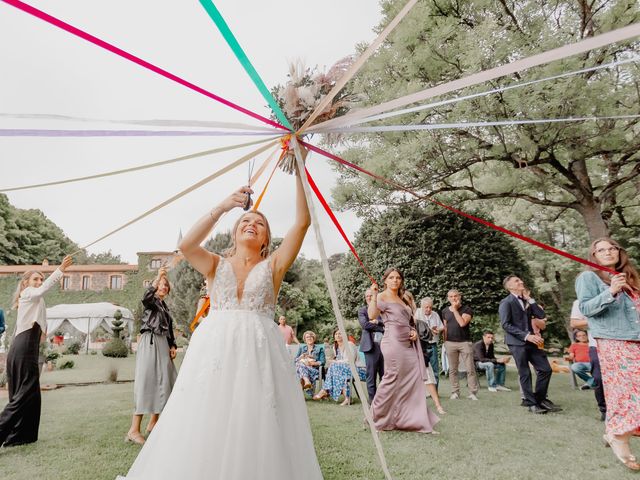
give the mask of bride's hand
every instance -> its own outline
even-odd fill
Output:
[[[222,211],[227,212],[237,207],[244,208],[247,198],[247,194],[253,194],[253,190],[247,186],[243,186],[234,192],[224,200],[220,203],[219,207]]]

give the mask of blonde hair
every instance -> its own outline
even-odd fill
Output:
[[[13,299],[12,304],[12,309],[18,309],[19,299],[22,292],[27,286],[28,282],[32,275],[39,274],[44,280],[44,275],[40,271],[34,270],[28,270],[22,275],[21,279],[16,288]]]
[[[266,244],[262,245],[260,255],[262,258],[266,258],[270,255],[271,241],[271,232],[269,223],[266,217],[262,212],[256,210],[254,211],[250,211],[245,213],[238,218],[234,224],[232,230],[232,246],[225,252],[225,256],[229,257],[233,256],[236,252],[237,247],[236,242],[236,233],[239,225],[243,218],[251,214],[256,214],[260,216],[265,223],[267,234]]]

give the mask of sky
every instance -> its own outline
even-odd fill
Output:
[[[259,122],[5,4],[0,1],[0,128],[95,129],[134,129],[139,127],[114,123],[2,118],[1,114],[51,114],[108,120],[205,120],[242,123],[261,126]],[[31,5],[259,114],[269,116],[267,105],[198,1],[117,0],[90,3],[85,0],[27,0]],[[289,0],[218,0],[216,4],[267,87],[285,82],[289,63],[297,59],[323,69],[355,51],[355,44],[372,41],[381,15],[377,0],[305,2]],[[257,147],[248,148],[108,178],[8,193],[9,201],[18,208],[38,208],[77,243],[84,246]],[[76,138],[0,138],[0,189],[100,173],[164,160],[204,150],[251,141],[259,137],[228,137]],[[89,249],[90,253],[110,250],[128,263],[137,263],[136,252],[174,250],[180,229],[184,232],[199,218],[247,180],[248,168],[243,165]],[[274,236],[284,236],[293,219],[294,177],[277,172],[261,209],[269,218]],[[327,198],[337,178],[328,161],[317,155],[310,155],[307,166]],[[347,251],[346,246],[320,206],[316,206],[328,254]],[[337,215],[351,239],[361,223],[358,218],[349,211]],[[309,258],[319,258],[315,237],[309,232],[301,250]],[[231,212],[218,223],[220,232],[229,228],[240,212]],[[256,169],[264,157],[257,157]]]

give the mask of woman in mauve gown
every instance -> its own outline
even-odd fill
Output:
[[[377,319],[380,314],[385,327],[381,348],[384,358],[385,372],[371,406],[371,410],[375,427],[378,431],[387,430],[400,430],[427,433],[436,433],[432,427],[440,420],[427,406],[424,383],[427,377],[422,354],[417,342],[418,337],[412,315],[412,308],[403,300],[404,288],[404,277],[397,268],[391,267],[385,271],[383,278],[384,290],[378,295],[378,285],[373,284],[371,288],[373,293],[368,309],[369,318]]]

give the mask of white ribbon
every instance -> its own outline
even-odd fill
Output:
[[[291,136],[291,142],[294,148],[298,168],[301,178],[304,192],[311,217],[312,223],[323,268],[324,275],[339,330],[346,344],[348,344],[348,337],[343,317],[342,317],[339,305],[335,286],[332,278],[321,232],[316,214],[311,190],[309,185],[299,144],[295,136]],[[366,400],[365,392],[361,387],[353,353],[350,348],[345,348],[346,356],[348,360],[354,381],[354,385],[362,402],[362,406],[365,417],[369,425],[375,446],[380,460],[381,466],[387,480],[393,480],[388,468],[383,448],[376,430],[375,430],[372,416]]]
[[[306,130],[317,117],[318,115],[322,114],[325,109],[339,92],[356,73],[387,37],[390,33],[406,15],[417,2],[417,0],[409,0],[402,9],[396,16],[366,49],[361,56],[357,59],[337,82],[327,95],[323,99],[298,131],[297,133],[300,134]]]
[[[153,213],[206,184],[218,177],[247,161],[259,154],[278,144],[280,140],[275,140],[255,150],[208,176],[197,182],[186,189],[155,206],[138,216],[104,235],[93,241],[85,245],[71,255],[73,255],[120,231]]]
[[[517,125],[557,123],[580,122],[588,121],[633,119],[640,118],[640,115],[622,115],[618,116],[588,117],[571,117],[556,119],[505,120],[501,121],[477,122],[464,122],[440,124],[421,124],[399,125],[386,125],[367,127],[348,127],[329,130],[325,133],[360,133],[383,132],[412,131],[417,131],[449,129]]]
[[[350,122],[351,126],[384,119],[415,112],[459,102],[465,100],[481,97],[548,81],[564,78],[575,75],[601,70],[639,61],[640,56],[635,56],[630,58],[592,67],[586,68],[544,78],[520,83],[481,92],[417,106],[373,116]],[[323,129],[317,129],[316,133],[324,133],[329,130]]]
[[[571,56],[632,38],[640,36],[640,22],[631,25],[554,49],[487,70],[480,72],[408,95],[370,107],[355,111],[349,114],[326,121],[309,128],[307,132],[314,132],[321,128],[326,130],[348,125],[357,120],[393,110],[410,104],[419,102],[457,90],[469,87],[536,66],[563,59]]]
[[[88,176],[79,177],[37,184],[25,185],[23,186],[0,189],[0,193],[57,185],[70,183],[122,174],[156,167],[179,162],[191,159],[223,152],[244,147],[267,142],[270,139],[261,139],[261,140],[240,144],[203,151],[162,161],[119,170],[112,171]]]

